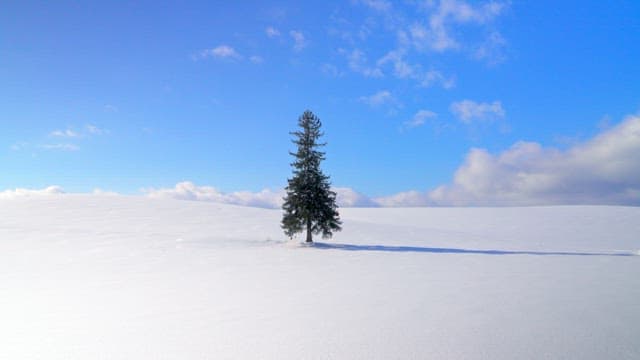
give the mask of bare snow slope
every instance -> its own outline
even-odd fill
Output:
[[[286,242],[279,228],[280,211],[206,203],[149,199],[137,197],[64,195],[0,199],[0,359],[530,359],[640,359],[640,257],[631,255],[640,249],[640,208],[595,206],[511,208],[350,209],[341,209],[345,230],[329,241],[308,248]]]

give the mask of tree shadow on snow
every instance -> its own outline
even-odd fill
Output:
[[[313,246],[314,248],[330,250],[359,251],[397,252],[435,253],[456,254],[470,254],[493,255],[514,255],[567,256],[635,256],[635,254],[627,252],[611,253],[585,252],[540,251],[521,251],[499,250],[486,250],[472,249],[450,248],[425,247],[407,246],[364,245],[344,244],[334,244],[315,242]]]

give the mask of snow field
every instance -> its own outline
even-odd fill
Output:
[[[298,241],[287,242],[279,227],[280,211],[207,203],[119,196],[59,195],[0,199],[0,359],[224,359],[247,358],[274,359],[604,359],[635,359],[640,357],[640,257],[640,208],[598,206],[487,208],[341,209],[345,231],[312,247],[300,246]]]

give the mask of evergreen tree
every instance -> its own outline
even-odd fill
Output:
[[[323,238],[331,237],[334,231],[341,231],[341,223],[336,203],[336,193],[330,190],[329,177],[323,174],[320,168],[321,161],[325,159],[324,152],[318,151],[319,147],[327,144],[316,142],[323,134],[320,130],[321,124],[320,119],[307,109],[298,119],[300,130],[290,133],[296,137],[293,141],[298,147],[297,152],[289,154],[295,157],[295,161],[291,164],[293,168],[293,177],[289,179],[283,206],[284,213],[282,221],[282,227],[286,235],[290,237],[306,229],[306,242],[312,243],[312,234],[322,233]]]

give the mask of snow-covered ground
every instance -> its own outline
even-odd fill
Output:
[[[280,211],[208,203],[103,195],[50,195],[0,199],[0,359],[466,359],[640,359],[640,255],[640,208],[599,206],[488,208],[343,209],[344,232],[311,248],[286,241],[279,227]]]

